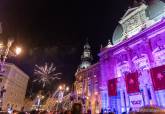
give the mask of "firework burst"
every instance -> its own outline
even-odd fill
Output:
[[[58,79],[58,80],[62,78],[58,77],[61,73],[56,73],[55,70],[56,72],[56,68],[53,63],[50,64],[46,63],[44,64],[46,65],[42,66],[35,65],[34,74],[38,77],[34,80],[32,81],[34,82],[38,82],[43,84],[42,87],[43,85],[43,89],[46,85],[50,84],[50,82],[56,79]]]

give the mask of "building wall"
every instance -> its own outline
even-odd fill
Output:
[[[100,84],[99,86],[100,82],[99,84],[100,76],[100,67],[99,63],[97,63],[91,66],[86,69],[82,69],[76,73],[75,78],[76,76],[75,87],[75,92],[77,93],[77,97],[79,98],[77,98],[84,106],[84,111],[86,111],[90,109],[92,112],[94,114],[97,112],[99,112],[101,108],[101,99],[99,90]],[[80,100],[84,100],[83,102]]]
[[[24,106],[24,102],[26,91],[29,78],[26,74],[13,64],[7,64],[5,67],[7,68],[6,72],[8,72],[6,76],[5,74],[3,75],[2,73],[3,77],[3,83],[4,81],[3,86],[5,87],[6,91],[3,96],[3,109],[6,110],[8,105],[13,105],[13,108],[17,110],[22,110],[20,109]]]
[[[102,108],[115,108],[115,106],[119,106],[117,110],[119,111],[117,112],[122,112],[128,110],[130,107],[129,99],[130,95],[127,94],[126,89],[124,78],[123,78],[127,72],[133,72],[137,70],[141,75],[139,76],[140,88],[143,92],[144,96],[143,97],[146,105],[153,103],[152,104],[160,105],[161,106],[165,106],[165,99],[163,99],[165,93],[162,89],[162,91],[154,91],[153,89],[153,85],[151,80],[150,71],[149,73],[150,68],[162,65],[164,65],[165,63],[165,19],[162,19],[162,20],[153,26],[149,28],[142,31],[136,35],[110,48],[104,49],[104,51],[100,52],[99,57],[100,55],[101,77],[101,86],[102,90],[101,90],[103,102]],[[118,83],[117,87],[118,95],[116,98],[108,97],[107,86],[107,81],[114,78],[118,78]],[[150,99],[147,91],[150,91],[151,97]],[[124,102],[122,97],[126,97],[124,98]],[[123,92],[125,95],[123,96]],[[107,100],[108,98],[108,102],[107,104]]]
[[[150,69],[154,67],[160,66],[165,64],[165,19],[164,10],[159,12],[154,12],[155,17],[150,17],[153,15],[153,11],[151,9],[155,10],[154,6],[164,9],[164,3],[157,0],[152,0],[162,5],[158,4],[147,5],[142,3],[139,7],[131,8],[127,10],[127,11],[121,19],[117,28],[114,33],[112,40],[114,44],[113,47],[110,42],[107,47],[103,48],[99,54],[100,59],[98,63],[99,69],[95,71],[94,67],[95,65],[77,72],[76,79],[82,77],[80,81],[76,81],[75,85],[81,93],[81,96],[87,95],[91,101],[88,106],[90,107],[93,101],[92,97],[94,93],[94,76],[96,71],[99,71],[99,76],[96,76],[98,81],[99,88],[99,92],[101,108],[113,111],[117,111],[118,113],[127,112],[131,107],[131,99],[138,97],[142,102],[142,106],[152,104],[161,106],[165,106],[165,90],[157,91],[153,90],[153,84],[151,78]],[[126,88],[125,77],[127,73],[136,71],[138,72],[138,80],[139,84],[140,92],[132,94],[128,94]],[[108,92],[107,83],[109,80],[117,78],[117,96],[108,96]],[[147,12],[149,12],[151,16],[146,15]],[[92,111],[94,110],[91,106]],[[81,89],[78,88],[81,87]]]

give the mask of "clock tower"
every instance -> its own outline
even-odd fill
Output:
[[[88,40],[84,46],[84,50],[82,55],[81,56],[81,60],[80,69],[84,69],[89,67],[91,64],[92,59],[91,50],[90,51],[91,48],[88,42]]]

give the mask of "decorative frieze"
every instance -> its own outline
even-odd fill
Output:
[[[146,28],[146,22],[150,19],[146,16],[146,12],[145,11],[147,7],[145,4],[143,4],[138,7],[128,9],[128,10],[121,20],[118,22],[122,25],[123,31],[123,38],[121,39],[124,39],[132,36],[136,34],[145,28]]]

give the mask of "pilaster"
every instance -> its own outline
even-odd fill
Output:
[[[131,58],[131,53],[132,49],[130,47],[126,46],[125,49],[127,53],[127,55],[128,61],[130,66],[129,67],[132,72],[134,70],[134,66],[133,62]]]
[[[149,88],[151,95],[151,99],[150,104],[157,105],[156,96],[155,97],[155,92],[152,85],[150,85]]]
[[[147,35],[144,39],[143,37],[143,42],[147,53],[150,64],[150,68],[151,67],[155,66],[154,58],[152,52],[152,48],[150,39],[147,38]]]
[[[129,101],[129,98],[126,88],[124,91],[125,97],[125,101],[127,113],[129,110],[130,105]]]
[[[145,105],[149,105],[150,104],[149,99],[148,91],[147,90],[147,86],[145,85],[141,88],[143,89],[143,93],[144,101]]]
[[[120,93],[121,105],[121,112],[126,112],[126,108],[124,95],[124,92],[121,88]]]

